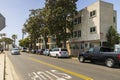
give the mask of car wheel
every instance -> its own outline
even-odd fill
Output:
[[[95,60],[91,60],[91,63],[95,63]]]
[[[56,54],[56,58],[59,58],[58,54]]]
[[[49,55],[51,57],[52,57],[50,53]]]
[[[117,65],[120,67],[120,64]]]
[[[49,56],[50,56],[50,54],[46,55]]]
[[[112,67],[114,66],[114,60],[110,58],[106,59],[106,63],[105,61],[106,66],[111,68]]]
[[[79,58],[79,62],[83,63],[85,60],[83,56],[80,56]]]

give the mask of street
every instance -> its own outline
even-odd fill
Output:
[[[23,53],[21,51],[21,55],[11,55],[10,51],[6,52],[6,55],[9,59],[14,69],[17,76],[18,76],[19,80],[120,80],[120,68],[118,67],[113,68],[109,68],[102,64],[94,64],[89,62],[83,63],[78,63],[80,62],[76,59],[63,58],[59,58],[59,59],[47,56],[33,54]]]

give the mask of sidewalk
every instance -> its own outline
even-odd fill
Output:
[[[4,80],[4,69],[5,63],[4,65],[5,61],[5,54],[2,54],[1,52],[0,57],[0,80]]]

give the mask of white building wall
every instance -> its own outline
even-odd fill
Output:
[[[88,11],[87,16],[88,14],[87,18],[88,20],[84,22],[88,22],[87,27],[86,25],[87,31],[86,30],[87,33],[87,39],[85,40],[99,40],[100,38],[100,33],[99,35],[100,31],[100,28],[99,30],[100,24],[100,19],[99,21],[100,17],[99,14],[100,16],[100,9],[99,2],[97,2],[93,4],[88,7],[87,8],[87,13]],[[96,15],[94,17],[90,17],[90,12],[95,10],[96,11]],[[96,28],[96,32],[92,33],[90,33],[90,28],[95,26]]]
[[[100,20],[100,30],[103,36],[101,37],[103,37],[102,40],[102,41],[106,41],[106,35],[108,31],[108,29],[111,27],[109,26],[113,26],[117,31],[117,28],[116,23],[113,22],[113,17],[116,16],[116,13],[113,9],[113,5],[109,3],[103,2],[101,2],[100,5],[100,17],[101,15]]]

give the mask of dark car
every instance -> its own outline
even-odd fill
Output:
[[[31,52],[35,54],[36,52],[37,54],[37,49],[32,49]]]
[[[97,61],[102,62],[106,64],[106,66],[111,67],[112,67],[117,64],[120,65],[120,52],[118,51],[112,51],[114,50],[106,47],[94,47],[96,48],[91,48],[87,51],[82,53],[79,53],[78,58],[80,62],[85,62],[85,60],[89,60],[93,62],[94,60],[94,62]]]
[[[20,50],[23,52],[27,52],[27,48],[25,47],[24,47]]]
[[[46,49],[38,49],[36,53],[39,54],[43,55],[43,51]]]

